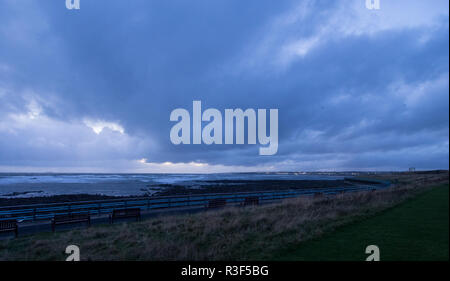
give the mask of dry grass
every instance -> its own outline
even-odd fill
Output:
[[[95,226],[88,229],[74,230],[53,234],[47,233],[0,242],[0,260],[65,260],[64,251],[67,245],[74,244],[80,247],[82,260],[243,260],[268,259],[278,250],[311,238],[316,237],[339,226],[368,216],[391,207],[439,183],[448,183],[448,172],[439,174],[421,175],[410,174],[393,177],[397,184],[386,190],[343,194],[331,197],[314,198],[304,197],[286,200],[282,203],[262,206],[241,208],[233,207],[221,210],[187,215],[164,216],[135,223],[125,223],[114,225]]]

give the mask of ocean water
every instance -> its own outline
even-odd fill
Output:
[[[129,196],[147,194],[151,194],[161,189],[167,188],[166,184],[171,184],[195,186],[200,186],[206,182],[204,181],[217,180],[328,180],[344,179],[344,176],[316,174],[286,173],[239,173],[217,174],[52,174],[0,173],[0,197],[5,198],[11,198],[41,196],[47,196],[67,194],[98,194],[114,196]]]

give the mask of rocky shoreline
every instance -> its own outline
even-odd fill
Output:
[[[34,197],[18,198],[0,198],[0,207],[9,206],[40,204],[59,203],[64,202],[68,202],[89,201],[98,200],[117,199],[122,197],[114,196],[109,196],[97,194],[69,194],[65,195],[43,196]]]
[[[265,181],[257,180],[214,180],[210,181],[203,181],[201,185],[167,185],[165,189],[158,191],[154,195],[164,196],[192,194],[217,193],[248,192],[276,190],[297,189],[326,188],[349,186],[351,184],[344,180],[263,180]]]

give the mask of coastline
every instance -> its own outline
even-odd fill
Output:
[[[349,186],[352,184],[344,180],[212,180],[210,181],[204,181],[199,184],[169,184],[149,185],[141,189],[142,194],[138,195],[120,196],[115,196],[99,194],[90,194],[86,193],[78,194],[70,194],[43,196],[22,197],[12,198],[0,198],[0,207],[20,205],[42,204],[66,202],[87,201],[99,200],[116,199],[131,197],[166,196],[194,194],[219,193],[245,192],[250,191],[284,190],[293,189],[330,188],[336,187]]]

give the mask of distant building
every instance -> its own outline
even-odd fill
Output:
[[[410,167],[409,170],[409,172],[415,172],[416,168],[415,170],[415,167]]]

